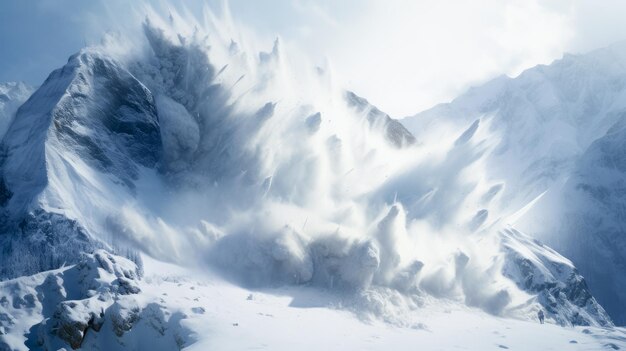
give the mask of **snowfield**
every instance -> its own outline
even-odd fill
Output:
[[[188,346],[189,350],[223,349],[312,350],[326,349],[331,350],[357,349],[362,350],[412,350],[417,347],[424,350],[450,350],[454,349],[485,350],[511,349],[518,350],[608,350],[626,347],[626,328],[569,327],[564,328],[551,322],[541,325],[536,321],[526,321],[495,317],[480,310],[452,302],[428,301],[425,306],[412,310],[393,322],[387,323],[374,314],[363,314],[359,306],[353,306],[353,300],[324,289],[311,291],[307,288],[294,287],[254,290],[243,289],[215,277],[197,281],[183,275],[180,280],[184,289],[179,289],[177,282],[158,281],[158,288],[168,295],[164,299],[174,306],[188,306],[182,311],[190,317],[180,324],[190,329],[190,339],[196,341]],[[150,262],[146,260],[146,277],[150,275]],[[157,263],[158,272],[169,270]],[[189,288],[193,293],[180,294]]]
[[[89,257],[78,266],[79,279],[70,276],[77,267],[68,267],[19,280],[0,283],[1,317],[15,322],[9,328],[3,327],[3,347],[13,350],[47,350],[62,347],[67,340],[75,342],[74,349],[91,350],[101,349],[112,350],[143,349],[158,350],[257,349],[280,350],[357,349],[370,350],[399,349],[449,350],[453,349],[488,350],[508,349],[517,350],[608,350],[626,347],[626,332],[625,328],[563,327],[549,320],[544,326],[534,319],[528,321],[497,317],[452,301],[429,300],[420,307],[406,312],[393,321],[384,322],[374,313],[367,313],[349,296],[326,289],[291,287],[250,290],[232,284],[211,273],[194,271],[143,256],[143,278],[128,278],[132,291],[116,288],[116,274],[123,275],[134,271],[134,263],[99,251],[95,258]],[[45,300],[57,298],[61,306],[71,306],[53,311],[44,311],[50,306]],[[40,313],[51,317],[42,323]],[[65,297],[78,300],[62,302]],[[86,294],[81,298],[72,294]]]

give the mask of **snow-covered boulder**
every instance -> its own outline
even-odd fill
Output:
[[[88,299],[80,301],[65,301],[60,303],[50,319],[45,321],[44,335],[40,334],[40,339],[44,344],[48,341],[45,334],[46,331],[56,336],[69,345],[73,349],[77,349],[81,347],[84,338],[89,328],[93,329],[96,333],[102,326],[104,319],[104,308],[105,304],[95,299]]]
[[[0,326],[6,336],[0,336],[0,348],[17,349],[41,347],[45,349],[57,349],[63,347],[75,349],[81,348],[88,333],[98,333],[106,324],[117,335],[121,335],[130,329],[138,314],[139,308],[134,296],[140,293],[139,282],[141,269],[128,259],[100,250],[93,254],[85,255],[77,265],[6,281],[0,283]],[[22,335],[26,340],[15,339],[15,335]]]

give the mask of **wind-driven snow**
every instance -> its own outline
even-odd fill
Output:
[[[625,250],[623,203],[620,195],[623,191],[621,169],[623,149],[620,137],[626,110],[626,47],[624,43],[617,44],[582,55],[567,55],[548,66],[541,65],[526,71],[514,78],[502,77],[470,90],[450,103],[440,105],[402,121],[418,140],[436,140],[467,127],[463,135],[485,145],[478,162],[483,164],[475,187],[488,189],[482,202],[489,205],[488,218],[512,225],[547,243],[571,259],[587,279],[591,291],[619,325],[625,322],[623,274]]]
[[[139,31],[108,37],[102,45],[81,50],[59,69],[19,108],[0,146],[1,279],[16,278],[1,284],[0,327],[7,331],[0,342],[11,347],[131,349],[137,347],[248,347],[252,343],[229,344],[234,329],[276,348],[296,346],[314,336],[301,334],[280,344],[277,330],[299,319],[298,304],[303,303],[304,324],[316,328],[327,318],[336,318],[337,328],[356,328],[358,337],[347,339],[349,347],[361,347],[374,331],[353,317],[409,329],[384,329],[393,342],[403,346],[429,332],[429,323],[418,316],[432,313],[437,338],[460,332],[467,344],[477,340],[462,322],[445,330],[447,305],[460,317],[492,329],[499,320],[522,329],[515,339],[536,331],[536,311],[545,310],[548,324],[593,326],[589,331],[600,339],[572,330],[549,342],[560,345],[573,340],[591,348],[611,338],[623,345],[622,329],[609,330],[613,324],[572,263],[553,250],[509,226],[503,218],[523,207],[542,185],[560,177],[531,177],[530,186],[520,173],[552,171],[546,164],[571,165],[572,148],[559,149],[517,118],[513,127],[497,115],[516,100],[505,93],[496,100],[503,105],[468,98],[467,116],[436,119],[438,109],[405,126],[333,81],[332,71],[290,59],[278,38],[269,51],[258,52],[234,26],[211,17],[205,24],[173,13],[167,21],[151,14]],[[160,267],[142,280],[139,252],[199,276],[195,284],[168,277],[164,264],[145,259]],[[257,296],[268,300],[269,314],[285,313],[267,332],[249,326],[257,319],[248,314]],[[520,159],[513,169],[490,169],[507,149]],[[604,131],[603,123],[592,122],[581,135],[590,140],[592,131]],[[561,105],[544,96],[538,98],[548,111]],[[517,145],[530,142],[539,162]],[[478,346],[512,347],[486,338]],[[499,80],[484,89],[489,92],[510,84]],[[563,126],[559,111],[549,125]],[[279,295],[283,294],[291,298],[290,308]],[[56,295],[52,301],[37,289]],[[243,291],[250,299],[236,300]]]

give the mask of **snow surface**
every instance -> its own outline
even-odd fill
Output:
[[[496,317],[454,302],[433,301],[417,311],[407,313],[395,323],[385,323],[373,316],[366,315],[345,296],[329,290],[292,287],[251,290],[233,285],[210,273],[197,271],[143,257],[143,278],[137,279],[133,262],[100,251],[76,266],[0,283],[0,309],[4,333],[0,337],[0,344],[16,350],[52,348],[63,346],[60,329],[49,328],[56,321],[85,321],[90,326],[78,337],[80,349],[104,349],[111,350],[144,349],[158,350],[255,349],[283,350],[352,349],[378,350],[387,349],[414,349],[416,345],[425,350],[473,349],[562,350],[602,350],[626,347],[626,331],[622,328],[571,327],[564,328],[549,321],[543,326],[536,321],[522,321]],[[141,292],[128,294],[112,288],[116,279],[125,275]],[[58,305],[85,306],[66,310],[41,311],[46,299],[69,300]],[[40,313],[52,317],[42,323]]]

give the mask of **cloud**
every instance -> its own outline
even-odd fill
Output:
[[[538,64],[546,64],[561,57],[564,52],[582,52],[605,46],[626,38],[620,15],[626,11],[626,4],[616,0],[605,0],[597,2],[552,0],[510,1],[489,0],[480,2],[459,0],[427,1],[392,0],[388,1],[313,1],[309,0],[271,1],[272,6],[253,5],[253,11],[246,0],[230,0],[234,17],[267,35],[280,35],[286,42],[318,61],[329,59],[340,81],[395,117],[403,117],[456,97],[472,85],[476,85],[502,74],[515,76],[525,69]]]
[[[413,114],[440,102],[448,101],[468,88],[501,74],[516,75],[523,69],[559,58],[563,52],[585,52],[626,38],[621,14],[626,13],[626,3],[618,0],[586,1],[581,0],[515,1],[486,0],[481,2],[462,0],[422,1],[391,0],[387,1],[363,0],[267,0],[260,2],[237,0],[184,1],[146,0],[151,6],[174,9],[189,8],[191,13],[202,13],[201,8],[207,5],[219,11],[226,3],[236,23],[245,25],[255,32],[260,45],[269,46],[275,37],[280,36],[286,46],[294,47],[317,62],[331,61],[335,73],[346,86],[364,96],[387,112],[397,117]],[[97,42],[102,33],[127,25],[130,11],[126,2],[120,0],[84,2],[73,0],[64,0],[53,5],[41,0],[31,7],[13,2],[0,4],[0,38],[5,54],[0,60],[0,80],[24,80],[38,85],[51,70],[61,65],[66,58],[86,43]],[[136,2],[134,8],[142,8]]]
[[[352,22],[344,22],[340,31],[328,40],[328,53],[338,72],[343,75],[349,86],[395,116],[404,116],[429,107],[436,103],[448,100],[461,93],[471,84],[475,84],[500,74],[517,74],[523,69],[539,63],[547,63],[561,55],[571,34],[567,17],[543,7],[532,1],[520,2],[485,1],[480,3],[465,1],[413,2],[395,0],[390,2],[368,2]]]

